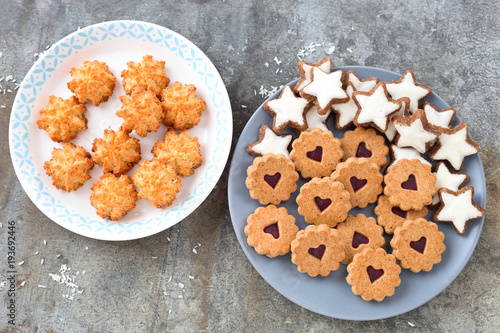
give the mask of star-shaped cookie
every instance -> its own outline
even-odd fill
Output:
[[[389,121],[387,129],[385,132],[386,138],[391,142],[393,142],[396,136],[397,132],[392,121],[396,116],[407,117],[410,115],[409,112],[409,106],[410,100],[408,97],[404,97],[399,99],[402,105],[400,109],[395,113],[389,116]]]
[[[344,103],[334,104],[330,107],[336,114],[335,121],[336,119],[336,129],[342,130],[346,128],[351,125],[356,115],[358,108],[351,94],[355,91],[354,87],[352,83],[348,83],[345,89],[346,92],[349,97],[349,101]]]
[[[332,104],[346,102],[350,99],[342,87],[344,74],[343,71],[339,70],[330,73],[326,73],[314,66],[311,70],[311,83],[306,86],[300,91],[300,95],[308,100],[313,101],[320,115],[324,115],[330,108]]]
[[[404,97],[410,97],[410,113],[414,112],[418,109],[421,102],[432,92],[431,88],[417,83],[414,74],[411,70],[407,70],[403,75],[398,81],[387,82],[386,85],[388,93],[390,94],[392,98],[397,99]]]
[[[428,102],[425,102],[422,107],[426,115],[428,122],[433,125],[445,128],[450,128],[453,120],[457,111],[453,108],[449,108],[440,110],[432,104]]]
[[[395,142],[398,147],[412,147],[422,154],[428,151],[434,141],[440,135],[440,130],[436,127],[430,126],[423,110],[417,110],[415,113],[407,117],[395,117],[392,121],[397,132]]]
[[[474,189],[472,186],[468,185],[457,191],[453,191],[443,188],[438,191],[440,199],[442,203],[440,207],[433,216],[435,221],[451,223],[457,233],[463,235],[468,225],[469,221],[481,217],[485,215],[485,210],[480,206],[474,202]]]
[[[256,157],[265,155],[267,153],[279,154],[283,154],[287,159],[290,159],[288,148],[293,138],[292,134],[285,134],[279,135],[275,134],[273,130],[264,124],[261,127],[259,131],[259,140],[247,146],[247,152],[251,155]]]
[[[310,63],[303,60],[299,61],[297,65],[298,66],[300,78],[296,85],[295,84],[294,91],[297,93],[310,83],[311,83],[311,70],[314,66],[320,69],[326,73],[331,73],[332,61],[329,57],[325,57],[321,60],[315,64]]]
[[[469,176],[464,173],[452,173],[448,168],[444,162],[439,162],[436,166],[435,171],[433,172],[436,177],[436,189],[438,190],[441,188],[446,188],[452,191],[457,191],[464,185],[469,181]],[[438,193],[436,192],[432,199],[431,208],[436,208],[440,202]]]
[[[375,87],[375,86],[378,82],[378,79],[374,77],[369,78],[365,79],[361,79],[351,70],[350,70],[346,72],[346,76],[344,86],[347,86],[348,83],[351,83],[356,91],[363,91],[368,92]]]
[[[312,106],[310,110],[306,113],[306,121],[308,125],[306,131],[311,131],[316,128],[318,128],[322,130],[323,131],[325,131],[330,130],[329,129],[326,123],[331,114],[331,110],[328,110],[326,114],[322,115],[319,114],[315,106]]]
[[[398,111],[401,107],[401,102],[390,98],[387,92],[385,82],[380,82],[369,92],[355,91],[352,95],[358,108],[354,121],[354,125],[366,127],[371,125],[380,131],[385,132],[388,126],[389,116]]]
[[[389,146],[391,161],[389,165],[391,165],[402,159],[407,159],[409,160],[414,159],[418,159],[421,163],[426,164],[430,166],[432,166],[432,164],[424,158],[423,158],[421,154],[413,148],[407,147],[409,148],[400,148],[393,144]]]
[[[305,118],[305,114],[311,106],[311,105],[307,99],[300,97],[295,94],[290,86],[285,86],[277,99],[264,102],[264,109],[273,116],[273,131],[279,133],[290,127],[294,128],[301,131],[307,129],[307,124]]]
[[[480,149],[479,145],[469,138],[468,127],[465,122],[462,122],[452,129],[443,130],[442,134],[438,138],[436,144],[429,154],[430,158],[434,160],[447,160],[456,172],[462,168],[465,157],[478,153]]]

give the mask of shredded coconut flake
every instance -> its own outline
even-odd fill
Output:
[[[74,300],[76,294],[82,294],[83,290],[76,284],[76,276],[67,273],[72,269],[63,264],[59,270],[59,274],[48,274],[52,279],[60,284],[63,284],[70,289],[68,294],[62,294],[63,298],[67,298],[69,300]]]
[[[408,322],[409,326],[413,327],[417,326],[411,322]]]
[[[41,288],[47,288],[47,286],[38,284],[38,287]]]
[[[19,266],[23,265],[25,262],[26,261],[22,261],[18,263]]]

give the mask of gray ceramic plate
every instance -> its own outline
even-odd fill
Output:
[[[403,269],[401,275],[401,285],[396,288],[394,296],[386,298],[381,302],[372,301],[368,302],[353,294],[345,279],[347,273],[345,264],[327,277],[310,277],[306,274],[300,273],[291,261],[290,254],[272,259],[258,254],[247,244],[244,229],[247,217],[259,206],[259,202],[250,198],[245,182],[247,169],[252,163],[253,157],[246,153],[246,145],[257,141],[259,129],[262,124],[272,125],[272,118],[261,106],[256,111],[243,130],[235,149],[230,168],[228,190],[229,205],[233,226],[240,244],[248,258],[259,273],[270,285],[288,299],[301,306],[314,312],[334,318],[353,320],[372,320],[390,317],[407,312],[424,304],[444,290],[458,275],[466,265],[476,246],[483,226],[484,218],[474,220],[470,222],[465,235],[459,236],[449,224],[438,223],[440,229],[445,235],[446,250],[443,254],[442,261],[429,272],[416,273]],[[462,172],[468,173],[470,177],[469,184],[475,187],[475,202],[484,208],[486,201],[486,186],[481,158],[477,154],[466,158]],[[382,81],[398,80],[402,75],[377,68],[354,66],[338,67],[344,71],[352,70],[361,78],[376,77]],[[279,205],[287,208],[289,212],[295,216],[300,230],[308,225],[298,213],[295,199],[304,180],[299,178],[298,189],[288,201]],[[434,93],[425,99],[440,109],[450,107]],[[362,213],[368,216],[374,216],[372,204],[363,209],[353,209],[350,214]],[[335,130],[334,120],[331,116],[327,124],[336,137],[341,137],[343,132]],[[277,92],[271,99],[277,98],[281,92]],[[455,118],[454,125],[459,124],[459,119]],[[386,246],[386,250],[391,253],[390,246]],[[293,88],[296,81],[289,83]],[[428,218],[431,218],[433,211],[430,211]]]

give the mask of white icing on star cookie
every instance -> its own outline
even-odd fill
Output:
[[[306,113],[306,121],[309,127],[305,130],[307,131],[311,131],[316,128],[320,128],[323,132],[329,130],[328,125],[327,127],[326,123],[328,119],[331,114],[331,110],[328,110],[326,114],[324,115],[319,115],[315,106],[312,106],[310,110]]]
[[[293,138],[292,134],[285,134],[279,135],[275,134],[273,130],[266,125],[262,125],[259,131],[259,139],[258,141],[247,146],[247,152],[253,156],[257,157],[265,155],[267,153],[279,154],[283,154],[287,159],[290,159],[288,148]]]
[[[462,235],[464,234],[470,220],[484,216],[485,210],[474,202],[474,188],[469,185],[457,191],[453,191],[443,188],[438,191],[442,204],[438,210],[434,215],[434,219],[435,221],[452,223],[452,225],[458,234]]]
[[[358,91],[353,92],[352,96],[356,103],[358,108],[354,122],[355,125],[364,127],[372,125],[382,132],[385,132],[388,126],[388,117],[392,114],[398,111],[401,107],[401,102],[390,98],[388,95],[384,82],[379,82],[369,93]]]
[[[442,134],[438,137],[436,146],[429,153],[430,158],[434,160],[443,160],[448,161],[455,171],[461,170],[465,157],[478,153],[480,150],[479,145],[469,138],[468,127],[465,122],[462,122],[452,129],[443,130]]]
[[[311,68],[311,76],[312,82],[301,90],[300,91],[301,96],[314,102],[315,105],[319,114],[323,115],[329,110],[332,104],[337,103],[346,102],[350,99],[342,87],[343,75],[343,71],[339,70],[328,74],[316,67]]]
[[[430,148],[435,139],[439,136],[440,132],[438,129],[429,125],[426,118],[423,110],[417,110],[414,114],[408,117],[396,117],[393,119],[393,123],[398,134],[396,137],[395,142],[398,147],[411,147],[423,154]]]
[[[399,99],[402,105],[400,109],[395,113],[389,116],[389,121],[387,129],[384,133],[385,134],[387,139],[391,142],[394,140],[397,133],[396,129],[392,121],[395,116],[398,116],[405,117],[409,116],[409,105],[410,101],[408,97],[404,97]]]
[[[444,109],[440,110],[430,103],[426,101],[423,105],[423,109],[426,115],[428,122],[433,125],[445,128],[450,128],[456,113],[456,110],[453,108]]]
[[[469,176],[464,173],[452,173],[448,168],[444,162],[439,162],[436,167],[436,171],[433,173],[436,177],[436,182],[435,184],[438,191],[441,188],[446,188],[452,191],[456,191],[464,185],[469,180]],[[438,192],[433,196],[431,206],[436,207],[440,202]]]
[[[412,148],[400,148],[395,145],[392,145],[389,147],[390,151],[391,159],[391,163],[388,165],[391,165],[402,159],[407,159],[409,160],[414,159],[418,159],[421,163],[426,164],[430,166],[432,166],[432,164],[424,158],[422,156],[419,152]]]
[[[345,87],[349,83],[351,83],[356,91],[361,91],[368,92],[372,90],[378,82],[378,79],[374,77],[369,78],[361,80],[353,71],[350,70],[346,72]]]
[[[336,129],[342,130],[346,128],[351,125],[355,117],[358,107],[353,98],[352,99],[352,94],[355,90],[353,85],[350,83],[348,83],[345,90],[349,97],[349,101],[345,103],[336,104],[332,104],[331,109],[335,112],[336,116]]]
[[[312,64],[302,60],[298,62],[297,67],[298,65],[300,78],[296,85],[295,84],[294,91],[297,93],[310,83],[311,83],[311,71],[313,67],[317,67],[326,73],[331,73],[332,61],[330,58],[324,57],[322,60],[315,64]]]
[[[390,94],[392,98],[397,99],[404,97],[410,97],[410,106],[409,110],[411,114],[418,109],[421,102],[432,92],[431,88],[420,84],[417,84],[415,79],[414,74],[410,69],[403,74],[399,81],[386,82],[387,92]]]
[[[309,109],[311,105],[310,105],[309,101],[301,97],[297,96],[289,86],[285,86],[279,98],[265,102],[264,105],[264,109],[273,116],[273,131],[279,133],[283,131],[287,128],[292,127],[302,131],[308,127],[305,118],[305,114]]]

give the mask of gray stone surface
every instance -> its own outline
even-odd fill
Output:
[[[319,44],[303,59],[314,62],[325,56],[331,57],[335,65],[368,65],[399,72],[412,69],[420,82],[428,85],[458,111],[461,118],[469,123],[471,136],[483,147],[481,153],[487,178],[487,216],[478,246],[464,270],[444,292],[420,308],[393,318],[368,322],[355,322],[333,319],[310,312],[285,299],[263,280],[247,259],[237,241],[231,224],[227,200],[227,168],[216,187],[199,209],[173,228],[145,239],[123,242],[107,242],[90,239],[71,233],[45,217],[26,196],[13,170],[8,149],[8,123],[15,92],[0,92],[0,134],[2,158],[0,162],[0,208],[1,212],[0,247],[3,254],[7,252],[7,221],[16,221],[17,262],[25,261],[18,269],[16,327],[7,324],[7,266],[4,254],[0,266],[0,293],[2,301],[0,313],[0,331],[39,332],[240,332],[319,332],[332,331],[355,332],[439,331],[460,332],[495,332],[500,325],[500,228],[498,223],[500,195],[499,129],[500,43],[500,4],[496,1],[290,1],[193,1],[131,1],[127,0],[89,1],[44,1],[0,0],[0,77],[11,75],[19,83],[37,59],[35,55],[78,28],[107,20],[132,19],[147,21],[168,27],[191,40],[213,61],[227,86],[233,110],[235,143],[246,122],[264,98],[257,93],[262,86],[268,89],[288,82],[297,77],[297,53],[306,46]],[[62,296],[71,292],[67,286],[55,283],[49,275],[58,271],[63,263],[70,267],[78,286],[74,301]],[[14,89],[15,83],[2,81],[3,89]],[[273,60],[275,56],[282,61],[279,65]]]

